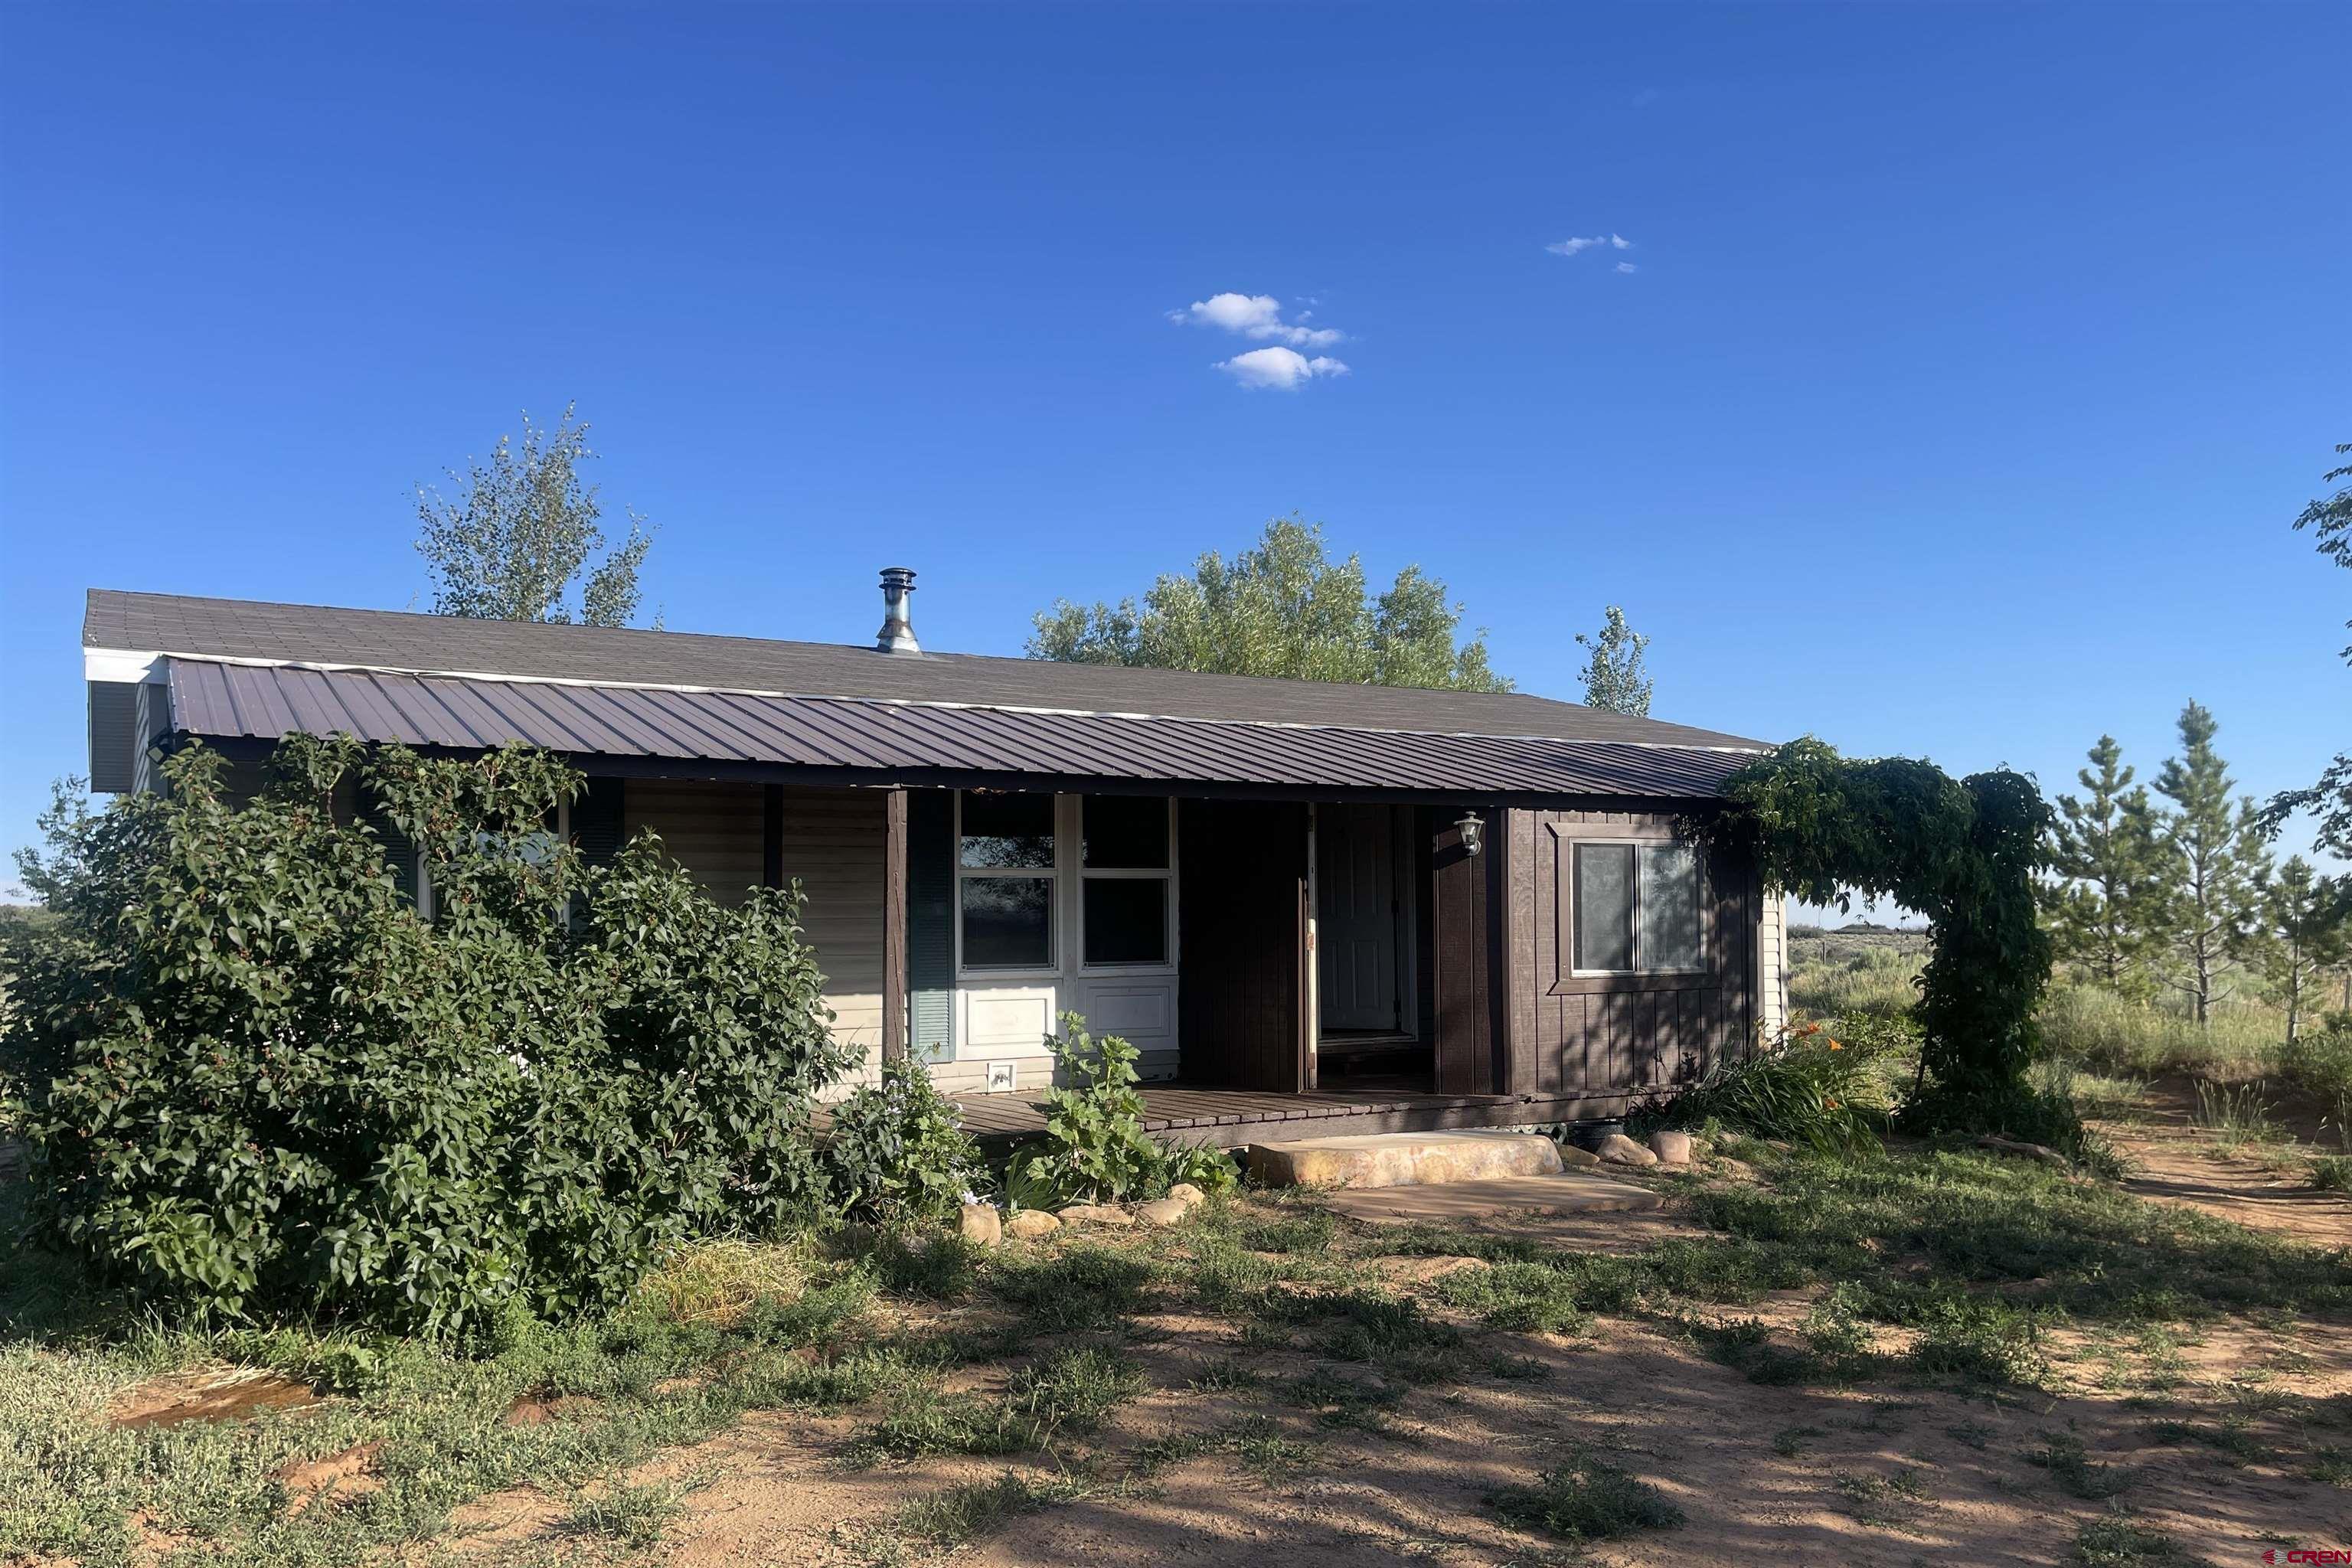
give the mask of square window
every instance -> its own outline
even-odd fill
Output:
[[[1580,971],[1624,972],[1633,969],[1633,928],[1634,848],[1632,845],[1580,844],[1574,846],[1573,967]]]
[[[993,876],[964,878],[960,885],[963,965],[970,968],[1045,969],[1053,966],[1052,878]]]
[[[1083,801],[1082,864],[1089,868],[1163,869],[1169,866],[1169,803],[1163,799],[1143,796],[1089,796]]]
[[[1168,959],[1167,881],[1158,878],[1090,878],[1084,884],[1084,933],[1085,963],[1093,965],[1160,963]]]
[[[975,868],[1052,868],[1055,864],[1055,798],[1050,795],[970,792],[962,795],[960,865]]]

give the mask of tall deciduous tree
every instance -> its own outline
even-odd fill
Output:
[[[2187,994],[2199,1026],[2208,1026],[2213,1006],[2235,993],[2231,978],[2240,968],[2269,859],[2252,797],[2232,798],[2233,784],[2213,743],[2219,727],[2210,712],[2191,700],[2178,720],[2181,753],[2166,761],[2154,787],[2175,807],[2163,823],[2164,839],[2174,858],[2166,901],[2178,970],[2171,982]]]
[[[1576,641],[1589,650],[1589,660],[1580,673],[1585,684],[1585,701],[1588,706],[1633,716],[1648,716],[1654,685],[1644,666],[1644,652],[1652,638],[1631,630],[1621,606],[1606,606],[1604,625],[1596,635],[1577,634]]]
[[[2352,859],[2352,753],[2338,752],[2311,788],[2284,792],[2273,797],[2263,812],[2264,826],[2272,831],[2295,812],[2311,809],[2318,816],[2317,848],[2343,858]],[[2293,523],[2297,530],[2309,529],[2315,536],[2316,549],[2341,567],[2352,570],[2352,485],[2344,485],[2329,496],[2313,500]],[[2352,464],[2329,470],[2323,478],[2324,484],[2352,479]],[[2339,457],[2352,454],[2352,443],[2342,443],[2334,448]],[[2342,650],[2347,662],[2352,662],[2352,645]]]
[[[2312,994],[2323,972],[2352,957],[2352,886],[2340,879],[2320,877],[2300,855],[2289,858],[2262,889],[2257,951],[2263,971],[2286,1008],[2286,1043],[2291,1046],[2298,1040],[2304,1017],[2311,1010]]]
[[[2148,964],[2163,945],[2164,862],[2168,852],[2158,837],[2153,808],[2146,787],[2134,787],[2135,769],[2121,763],[2120,747],[2112,736],[2103,735],[2088,752],[2089,766],[2077,771],[2084,795],[2058,795],[2050,847],[2051,868],[2057,879],[2046,887],[2045,907],[2058,956],[2081,966],[2104,985],[2123,994],[2143,994],[2151,984]]]
[[[417,543],[434,583],[436,613],[460,616],[608,626],[627,626],[642,601],[638,574],[651,541],[647,521],[632,510],[627,536],[591,569],[590,561],[605,546],[597,489],[582,479],[581,467],[594,457],[585,442],[589,427],[569,405],[553,431],[533,426],[526,413],[520,445],[503,434],[488,461],[475,461],[467,474],[450,470],[449,479],[465,491],[463,500],[450,500],[428,487],[418,488],[418,511],[423,531]],[[572,588],[585,574],[574,605]]]
[[[1457,643],[1463,607],[1448,599],[1444,584],[1409,565],[1387,591],[1373,600],[1359,557],[1332,562],[1320,527],[1294,517],[1269,521],[1257,545],[1228,563],[1214,551],[1200,556],[1191,575],[1162,574],[1142,598],[1087,607],[1065,600],[1036,615],[1027,650],[1032,658],[1349,683],[1500,691],[1512,686],[1490,668],[1484,633]]]

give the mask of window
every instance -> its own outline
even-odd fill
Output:
[[[968,969],[1049,969],[1055,966],[1053,916],[1055,864],[1055,799],[1052,795],[967,792],[959,797],[958,872],[961,964]]]
[[[1170,801],[1152,797],[1088,796],[1081,804],[1081,849],[1083,963],[1088,966],[1160,964],[1170,962]]]
[[[1573,846],[1573,968],[1579,973],[1663,973],[1696,971],[1703,966],[1698,867],[1694,849],[1680,844],[1580,843]]]

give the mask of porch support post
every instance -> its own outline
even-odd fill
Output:
[[[901,1061],[907,1055],[908,1000],[907,950],[908,836],[908,795],[904,787],[893,787],[884,793],[884,900],[882,1025],[882,1050],[885,1062]]]
[[[762,790],[762,887],[780,888],[783,886],[783,785],[768,783]]]

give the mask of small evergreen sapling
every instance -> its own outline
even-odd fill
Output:
[[[2150,966],[2162,949],[2167,847],[2160,841],[2155,810],[2145,787],[2133,787],[2134,769],[2122,763],[2120,748],[2112,736],[2102,735],[2087,754],[2091,766],[2077,771],[2084,795],[2057,796],[2049,852],[2053,880],[2046,886],[2045,907],[2057,956],[2075,963],[2107,989],[2127,995],[2144,995],[2155,984]]]
[[[2231,997],[2254,929],[2259,889],[2269,869],[2268,853],[2252,797],[2231,798],[2234,785],[2213,743],[2219,727],[2210,711],[2191,700],[2179,717],[2181,753],[2167,761],[2156,782],[2157,792],[2174,804],[2160,826],[2168,856],[2163,897],[2175,964],[2169,982],[2188,997],[2195,1022],[2207,1027],[2214,1006]]]

